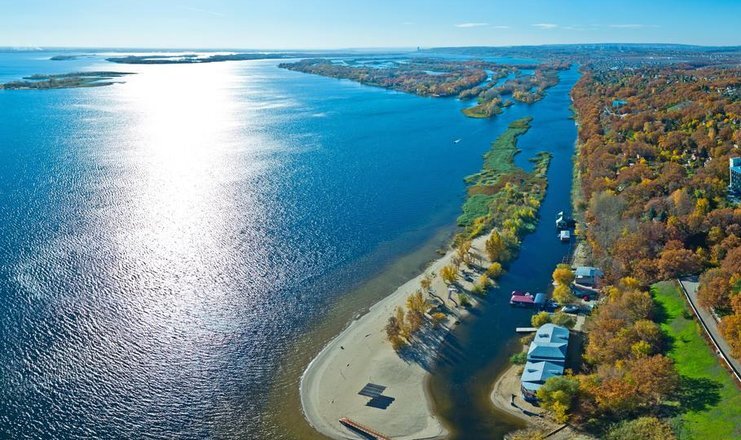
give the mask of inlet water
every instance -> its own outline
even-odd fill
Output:
[[[519,349],[514,331],[517,326],[529,326],[532,310],[513,308],[508,304],[511,290],[544,292],[548,290],[553,269],[569,253],[569,247],[557,239],[553,221],[557,212],[570,209],[574,148],[576,137],[576,129],[570,110],[570,91],[579,76],[576,68],[560,73],[560,83],[549,90],[543,100],[531,106],[519,106],[513,109],[513,114],[523,112],[533,117],[532,128],[518,140],[518,147],[523,151],[515,158],[518,166],[527,167],[529,158],[539,151],[549,151],[554,155],[547,174],[548,189],[540,210],[541,219],[535,232],[524,237],[519,254],[499,281],[498,288],[492,289],[479,309],[447,339],[431,378],[430,388],[436,408],[452,431],[454,439],[489,439],[502,438],[505,433],[517,427],[519,423],[508,415],[494,409],[490,402],[491,386],[496,376],[507,364],[509,356]]]

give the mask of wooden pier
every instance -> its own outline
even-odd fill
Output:
[[[370,428],[353,421],[346,417],[338,419],[340,423],[369,437],[376,440],[391,440],[391,438],[380,433]]]

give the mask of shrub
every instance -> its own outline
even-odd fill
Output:
[[[525,352],[522,352],[515,354],[510,357],[510,362],[516,365],[523,365],[526,363],[527,359],[527,353]]]

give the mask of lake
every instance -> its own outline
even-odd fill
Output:
[[[295,374],[302,366],[290,361],[298,351],[309,357],[357,311],[378,299],[432,257],[451,235],[464,195],[463,177],[479,170],[482,155],[510,121],[544,107],[530,133],[522,138],[521,164],[539,148],[562,152],[551,169],[570,164],[572,140],[541,135],[538,123],[548,123],[549,98],[534,106],[517,105],[491,121],[467,119],[459,111],[467,104],[451,99],[422,98],[279,69],[275,60],[187,65],[114,65],[97,56],[67,61],[48,61],[53,52],[0,52],[0,82],[35,73],[62,73],[83,70],[113,70],[137,73],[110,87],[39,91],[0,91],[0,378],[0,432],[9,437],[130,437],[179,438],[288,436],[267,417],[271,388],[297,394]],[[542,211],[547,221],[558,204],[547,199]],[[322,335],[297,346],[308,335]]]

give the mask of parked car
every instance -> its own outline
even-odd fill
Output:
[[[566,305],[560,310],[564,313],[576,314],[577,313],[580,311],[580,307],[579,307],[575,305]]]

